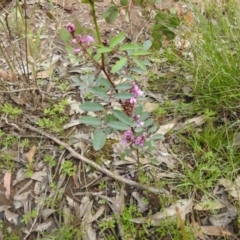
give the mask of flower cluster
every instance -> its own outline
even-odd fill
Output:
[[[137,127],[142,127],[144,124],[145,123],[140,120],[140,116],[138,115],[133,114],[132,116],[135,122],[137,122]]]
[[[142,127],[144,124],[144,122],[140,120],[140,116],[133,113],[134,108],[137,101],[137,98],[143,95],[143,91],[140,90],[138,86],[134,81],[132,84],[133,86],[131,90],[131,92],[133,95],[133,97],[131,99],[124,102],[123,105],[125,112],[129,117],[130,115],[137,124],[137,127]],[[142,135],[138,136],[134,136],[134,132],[131,130],[129,130],[124,132],[124,137],[123,135],[122,143],[127,144],[132,144],[136,145],[143,146],[146,140],[146,136]]]
[[[74,34],[76,29],[75,25],[72,23],[68,23],[66,26],[66,27],[71,35],[72,35],[72,43],[77,44],[77,43],[86,44],[88,48],[90,46],[90,42],[94,42],[94,41],[93,37],[92,37],[88,35],[85,37],[84,37],[80,35],[77,36],[77,39]],[[82,50],[79,48],[75,48],[73,49],[75,53],[78,53]]]
[[[135,96],[130,99],[130,103],[135,104],[137,100],[138,97],[143,95],[143,91],[140,90],[138,86],[137,86],[135,82],[132,83],[133,87],[131,91],[131,93]]]
[[[123,144],[132,144],[142,146],[144,145],[146,138],[144,135],[136,136],[134,136],[134,133],[130,130],[126,131],[125,130],[124,135],[122,141]]]

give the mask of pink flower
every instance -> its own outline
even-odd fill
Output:
[[[138,115],[133,114],[132,116],[135,122],[136,120],[137,124],[137,127],[142,127],[144,124],[144,122],[140,121],[140,116]]]
[[[71,34],[73,34],[75,32],[76,28],[74,24],[69,22],[66,26],[66,27]]]
[[[133,136],[133,132],[130,130],[126,131],[125,130],[123,138],[121,142],[124,144],[131,144],[143,146],[145,142],[146,138],[144,135],[136,136],[138,137]]]
[[[133,104],[137,103],[136,102],[136,97],[135,99],[134,97],[130,99],[130,103]]]
[[[144,122],[140,121],[139,121],[137,126],[140,127],[142,127],[144,124]]]
[[[144,135],[142,135],[137,137],[136,136],[134,143],[136,145],[138,145],[143,146],[145,142],[146,138]]]
[[[82,50],[79,48],[75,48],[73,49],[75,53],[78,53]]]
[[[132,136],[133,134],[134,133],[130,130],[128,130],[124,132],[124,136]]]
[[[136,98],[143,95],[143,91],[140,90],[138,86],[137,86],[135,82],[133,82],[132,85],[133,85],[133,89],[132,89],[131,93],[134,94],[135,99]]]
[[[81,42],[82,43],[87,43],[88,47],[90,44],[90,42],[94,42],[94,40],[91,36],[87,35],[86,37],[81,37],[83,36],[79,35],[79,39]]]

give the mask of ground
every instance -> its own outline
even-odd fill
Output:
[[[82,102],[91,100],[92,96],[73,85],[74,80],[89,71],[98,76],[103,73],[92,65],[88,65],[68,55],[64,42],[59,35],[59,29],[76,20],[90,32],[95,30],[89,4],[79,4],[76,0],[32,1],[0,1],[1,11],[0,78],[1,82],[0,93],[1,120],[0,125],[1,148],[0,159],[0,178],[3,182],[0,186],[0,239],[165,239],[235,239],[239,238],[238,206],[235,202],[239,199],[238,188],[239,177],[229,170],[229,177],[221,168],[238,169],[238,162],[233,160],[224,166],[224,155],[230,155],[230,148],[239,146],[239,142],[234,129],[228,129],[226,133],[218,132],[212,126],[224,128],[227,119],[236,124],[238,112],[224,109],[217,110],[223,114],[215,116],[214,107],[201,109],[198,99],[193,90],[197,86],[190,83],[194,80],[193,72],[184,66],[195,62],[192,46],[195,42],[196,32],[202,37],[195,29],[198,21],[191,6],[195,6],[207,17],[206,3],[198,2],[187,5],[182,2],[165,1],[155,4],[154,8],[131,6],[130,22],[126,20],[127,16],[123,7],[115,24],[107,24],[102,15],[111,4],[108,0],[96,1],[96,14],[103,42],[108,45],[110,40],[121,32],[125,33],[124,43],[138,42],[142,43],[151,39],[151,32],[156,12],[160,11],[175,15],[181,23],[172,40],[164,39],[161,49],[155,50],[150,58],[146,58],[151,64],[149,71],[145,74],[135,74],[136,81],[145,93],[144,108],[154,120],[157,132],[164,137],[156,142],[153,151],[154,159],[150,159],[150,154],[135,154],[131,152],[123,157],[124,147],[121,143],[122,131],[117,131],[108,135],[105,146],[100,151],[95,151],[92,145],[93,128],[80,124],[79,118],[87,114],[78,107]],[[117,53],[112,53],[108,60],[110,67],[119,60]],[[111,76],[117,83],[121,77],[113,74]],[[237,149],[231,159],[238,156]],[[27,19],[27,28],[23,19]],[[225,5],[218,5],[225,10]],[[218,159],[221,164],[214,164]],[[218,150],[224,153],[217,155]],[[232,146],[232,137],[235,142]]]

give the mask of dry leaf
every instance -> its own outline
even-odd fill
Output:
[[[38,225],[34,227],[33,231],[36,232],[41,232],[45,231],[52,225],[53,221],[49,221],[44,223],[38,224]]]
[[[7,199],[10,199],[11,191],[11,172],[9,171],[7,171],[4,176],[4,186],[6,190],[5,195]]]
[[[200,211],[213,210],[225,208],[225,205],[219,201],[215,200],[216,201],[210,201],[204,200],[206,201],[203,201],[199,203],[194,206],[194,209]]]
[[[176,123],[175,122],[171,122],[173,123],[169,123],[161,126],[160,127],[157,132],[156,131],[153,135],[157,134],[161,134],[164,135],[168,132],[174,127]]]
[[[223,228],[225,227],[235,219],[237,215],[237,213],[232,212],[228,211],[228,212],[217,214],[210,216],[209,219],[210,223],[214,226],[223,227]]]
[[[157,108],[158,106],[159,108],[159,104],[157,103],[146,102],[144,105],[143,111],[151,112]]]
[[[30,165],[33,161],[33,159],[37,149],[38,148],[34,145],[26,155],[26,157]]]
[[[5,216],[7,220],[11,223],[15,225],[18,225],[18,219],[19,215],[15,213],[11,212],[7,209],[5,209]]]
[[[205,121],[205,115],[200,115],[202,116],[195,117],[190,119],[186,121],[185,121],[184,125],[187,125],[193,123],[197,126],[202,125]]]
[[[178,200],[176,204],[174,204],[167,208],[162,211],[150,216],[139,218],[135,218],[130,220],[133,222],[138,223],[151,223],[152,226],[159,226],[161,221],[167,218],[169,219],[167,220],[173,220],[177,218],[177,214],[183,222],[185,219],[186,214],[187,214],[191,211],[193,202],[192,203],[192,199],[181,199],[183,200]]]
[[[2,69],[0,69],[0,78],[2,78],[4,80],[8,80],[8,78],[9,76],[7,72]]]
[[[41,71],[43,72],[38,72],[37,74],[37,78],[42,79],[49,78],[50,77],[50,73],[49,75],[48,71]]]
[[[204,234],[212,236],[224,236],[224,237],[228,236],[232,236],[232,232],[231,234],[228,230],[221,228],[223,227],[215,226],[201,226],[201,230]]]
[[[183,22],[187,25],[185,26],[192,27],[193,27],[195,23],[195,18],[194,14],[190,11],[187,11],[182,18]]]
[[[224,186],[226,191],[233,197],[239,200],[240,198],[240,175],[238,176],[237,177],[233,183],[231,180],[225,178],[221,178],[218,183],[220,185]]]
[[[206,239],[201,229],[201,227],[192,217],[191,227],[192,225],[193,231],[194,236],[202,240],[206,240]]]

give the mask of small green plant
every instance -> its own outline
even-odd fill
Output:
[[[14,118],[17,117],[22,114],[22,110],[17,107],[13,107],[13,106],[7,103],[3,103],[5,104],[2,106],[0,106],[0,112],[4,113],[10,116],[10,118]]]
[[[30,178],[33,174],[34,172],[33,168],[33,164],[31,163],[27,163],[26,166],[26,171],[27,169],[26,173],[26,177]]]
[[[46,155],[44,158],[44,162],[45,162],[51,167],[55,167],[57,163],[55,159],[53,159],[55,158],[50,155]]]
[[[29,146],[29,140],[28,139],[24,139],[21,144],[23,146],[21,147],[28,148]]]
[[[50,185],[50,192],[54,192],[55,194],[54,198],[52,197],[46,197],[46,199],[44,201],[44,205],[47,207],[54,209],[58,209],[60,204],[62,200],[63,194],[63,192],[55,182],[52,182]]]
[[[65,160],[63,164],[62,165],[62,170],[63,174],[67,174],[68,176],[72,176],[76,173],[77,169],[77,167],[73,164],[74,163],[68,160]]]
[[[23,215],[23,217],[21,221],[22,222],[26,225],[38,216],[38,212],[37,210],[34,210],[30,211]]]
[[[68,106],[68,102],[66,99],[62,99],[59,103],[55,104],[50,108],[48,108],[44,109],[44,113],[45,117],[43,118],[37,119],[39,120],[35,123],[41,127],[43,127],[51,130],[55,132],[59,132],[59,131],[63,130],[63,124],[64,124],[68,117],[65,115],[64,114],[67,104]]]

